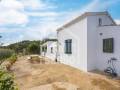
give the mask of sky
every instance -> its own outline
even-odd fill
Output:
[[[2,37],[0,40],[5,45],[6,45],[24,40],[40,40],[47,37],[53,37],[53,39],[56,35],[56,29],[68,21],[73,19],[73,18],[78,16],[85,12],[106,11],[108,11],[113,18],[117,23],[120,23],[120,0],[2,0],[0,3],[0,35],[2,35]]]

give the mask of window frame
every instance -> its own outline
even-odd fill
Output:
[[[53,53],[53,47],[51,47],[51,53]]]
[[[102,26],[102,18],[100,18],[98,19],[99,25],[100,26]]]
[[[114,53],[114,38],[105,38],[107,39],[103,39],[103,52],[106,53]]]
[[[66,40],[65,41],[65,54],[72,54],[72,39],[68,39]]]
[[[47,46],[48,45],[42,47],[42,52],[47,52]]]

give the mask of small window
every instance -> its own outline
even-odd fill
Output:
[[[45,52],[47,52],[47,46],[45,46]]]
[[[42,52],[47,52],[47,46],[43,46],[42,48]]]
[[[103,25],[102,24],[102,20],[103,19],[99,18],[99,26]]]
[[[53,53],[53,47],[51,47],[51,53]]]
[[[44,52],[44,47],[42,47],[42,52]]]
[[[103,39],[103,52],[108,53],[113,53],[114,49],[114,39],[113,38],[109,38],[107,39]]]
[[[67,39],[69,40],[65,40],[65,53],[68,54],[72,54],[72,39]]]

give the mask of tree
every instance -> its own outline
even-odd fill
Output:
[[[30,44],[35,43],[39,46],[41,43],[41,41],[34,41],[24,40],[26,41],[17,42],[4,47],[3,48],[11,49],[15,51],[15,53],[20,54],[21,54],[25,55],[29,53],[28,51],[28,47]]]
[[[28,47],[27,49],[30,55],[31,54],[39,54],[40,52],[40,45],[37,43],[31,43]]]
[[[1,39],[3,37],[1,36],[0,36]],[[1,43],[0,41],[0,45],[1,47]]]

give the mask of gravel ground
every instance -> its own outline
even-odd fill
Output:
[[[44,64],[39,64],[41,63],[34,64],[30,63],[28,59],[28,56],[23,56],[25,57],[20,57],[17,62],[13,65],[12,70],[15,75],[15,81],[18,85],[20,89],[21,90],[120,90],[120,80],[117,80],[111,79],[103,75],[91,73],[86,73],[74,68],[63,64],[57,63],[54,62],[47,59],[46,62],[48,63]]]

